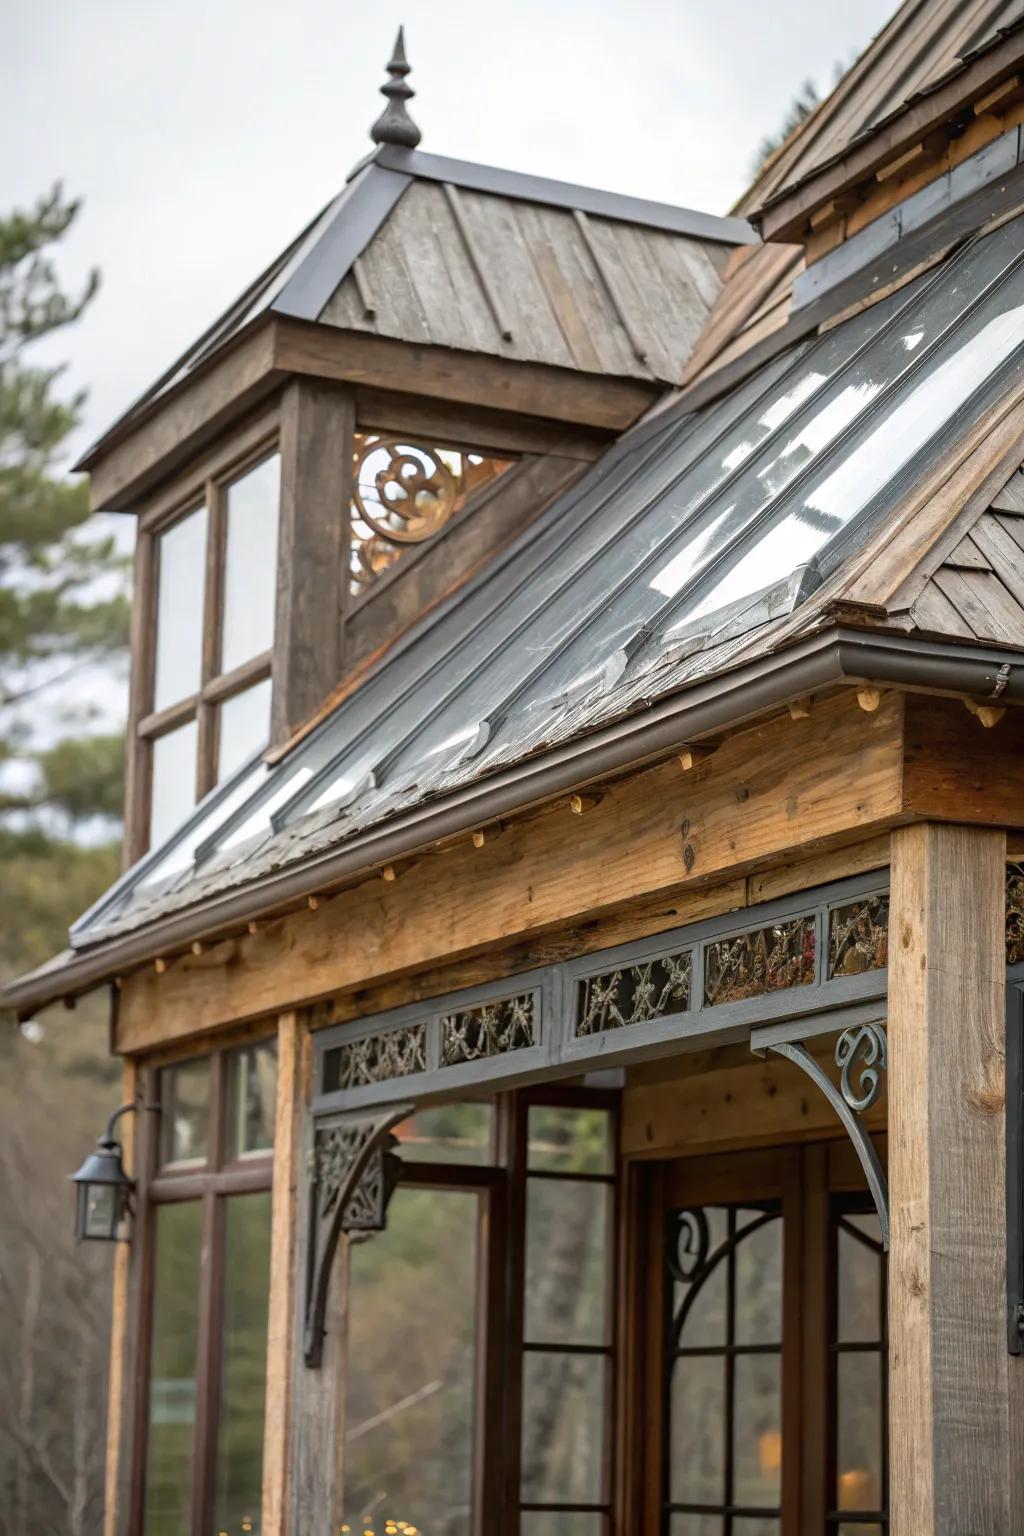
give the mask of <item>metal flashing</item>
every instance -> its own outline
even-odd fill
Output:
[[[729,216],[718,216],[602,190],[570,184],[556,180],[413,150],[384,146],[376,156],[376,163],[386,168],[465,189],[554,206],[619,221],[642,225],[697,239],[730,245],[759,244],[759,235],[745,219]]]

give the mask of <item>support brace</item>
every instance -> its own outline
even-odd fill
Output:
[[[401,1105],[358,1119],[347,1119],[315,1131],[310,1163],[308,1264],[304,1343],[304,1356],[307,1366],[319,1368],[322,1358],[325,1313],[331,1270],[340,1234],[345,1231],[357,1241],[385,1228],[387,1209],[402,1167],[394,1149],[397,1144],[390,1131],[414,1112],[412,1105]]]
[[[794,1063],[812,1080],[834,1109],[852,1142],[864,1172],[877,1211],[884,1250],[889,1249],[889,1200],[887,1179],[869,1135],[858,1117],[876,1102],[881,1088],[881,1073],[887,1069],[887,1039],[884,1025],[880,1022],[850,1024],[839,1036],[834,1059],[841,1070],[840,1085],[836,1085],[800,1039],[779,1040],[773,1027],[751,1031],[751,1048],[760,1055],[769,1050]],[[852,1082],[852,1073],[859,1066],[858,1084]],[[808,1031],[808,1037],[821,1032],[820,1025]]]

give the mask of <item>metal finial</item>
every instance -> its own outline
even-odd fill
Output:
[[[387,101],[385,109],[370,130],[371,139],[376,143],[415,148],[421,140],[421,132],[409,115],[406,103],[415,93],[404,77],[411,71],[405,55],[404,28],[399,26],[392,57],[387,67],[390,78],[380,89]]]

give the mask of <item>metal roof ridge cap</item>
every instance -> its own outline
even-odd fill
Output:
[[[682,206],[566,182],[557,179],[410,149],[383,146],[376,160],[382,166],[428,180],[447,182],[463,188],[580,210],[594,215],[665,229],[726,244],[760,244],[760,235],[746,219],[732,215],[718,215]]]
[[[562,788],[614,771],[602,758],[618,758],[623,744],[641,742],[619,761],[622,769],[671,751],[673,744],[753,717],[790,696],[839,682],[872,680],[979,695],[982,683],[995,682],[1001,665],[1018,668],[1019,678],[1002,691],[1001,700],[1024,702],[1024,651],[861,631],[836,624],[797,645],[704,680],[697,687],[669,697],[643,714],[617,723],[583,742],[584,751],[563,748],[549,762],[539,758],[527,764],[534,800],[518,798],[520,808],[557,794]],[[40,1006],[72,991],[103,984],[121,966],[138,964],[163,949],[181,946],[212,929],[278,910],[331,880],[410,853],[472,827],[496,813],[496,803],[518,792],[525,776],[518,766],[451,803],[416,809],[400,826],[380,829],[317,858],[153,923],[98,943],[59,971],[49,971],[32,986],[31,976],[0,988],[0,1006],[18,1009]],[[715,708],[754,691],[763,692],[764,700],[741,714]],[[695,691],[704,695],[711,719],[686,721],[679,716],[703,714],[700,701],[679,707]],[[251,899],[263,890],[271,900],[261,907]],[[850,664],[870,659],[871,669]],[[724,699],[720,685],[733,681]],[[62,978],[57,988],[41,983]]]

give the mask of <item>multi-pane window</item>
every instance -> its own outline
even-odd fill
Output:
[[[835,1276],[830,1321],[831,1391],[831,1482],[833,1507],[828,1528],[840,1536],[880,1536],[887,1527],[887,1268],[878,1217],[867,1201],[851,1196],[837,1196],[832,1200],[832,1262]]]
[[[613,1117],[606,1108],[539,1103],[528,1109],[525,1269],[522,1363],[522,1423],[519,1492],[522,1536],[604,1536],[610,1504],[608,1443],[612,1357],[611,1258],[614,1166]]]
[[[228,478],[207,480],[202,497],[153,536],[156,622],[148,691],[149,707],[138,728],[149,754],[149,844],[157,845],[186,817],[198,798],[267,743],[270,717],[271,659],[274,630],[280,478],[280,456],[272,452]]]
[[[397,1129],[403,1174],[390,1206],[386,1231],[348,1249],[343,1531],[469,1536],[500,1528],[531,1536],[606,1536],[609,1531],[615,1118],[606,1097],[561,1091],[562,1099],[534,1104],[522,1095],[422,1110]]]
[[[269,1041],[163,1069],[159,1075],[159,1128],[153,1153],[154,1169],[147,1191],[151,1214],[146,1262],[151,1279],[152,1308],[144,1373],[145,1412],[143,1469],[135,1527],[146,1536],[179,1536],[188,1532],[244,1536],[259,1532],[262,1470],[270,1252],[271,1179],[276,1073],[276,1047]]]

